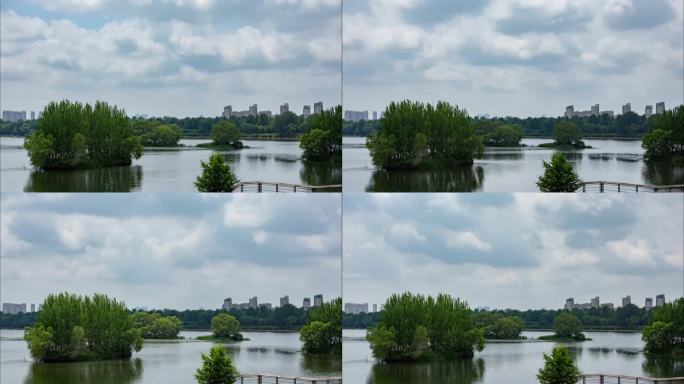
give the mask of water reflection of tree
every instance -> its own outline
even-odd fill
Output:
[[[680,377],[684,376],[684,357],[677,357],[679,358],[662,356],[651,354],[645,354],[642,364],[642,369],[648,377],[654,377],[664,378],[671,377]]]
[[[466,384],[479,382],[484,378],[485,370],[485,363],[483,359],[480,358],[476,359],[460,359],[453,361],[440,361],[420,363],[377,363],[373,365],[372,369],[367,381],[368,384],[434,383],[451,384]]]
[[[484,180],[484,169],[480,166],[459,166],[454,168],[433,170],[378,170],[374,171],[370,181],[366,188],[367,192],[470,192],[481,190]]]
[[[25,192],[127,192],[141,188],[143,175],[142,166],[129,166],[100,168],[81,170],[66,170],[32,171],[24,189]]]
[[[342,368],[342,363],[340,355],[324,355],[326,356],[303,353],[301,355],[300,363],[301,371],[306,373],[307,376],[341,376]]]
[[[684,184],[684,166],[680,165],[676,165],[653,162],[644,162],[642,169],[642,176],[646,183],[650,185],[667,185]]]
[[[137,358],[128,360],[116,360],[76,363],[32,363],[23,384],[44,384],[77,383],[120,384],[125,384],[137,382],[140,380],[143,374],[143,367],[141,359]]]
[[[342,174],[341,163],[336,161],[324,162],[301,161],[300,178],[304,185],[337,185],[342,184]]]

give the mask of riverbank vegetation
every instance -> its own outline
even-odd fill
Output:
[[[506,316],[500,313],[480,311],[473,314],[475,326],[483,330],[485,339],[502,340],[523,339],[520,334],[524,328],[524,322],[519,317],[513,316]]]
[[[586,138],[592,138],[641,139],[652,127],[653,116],[649,118],[632,112],[623,115],[611,116],[606,115],[585,117],[574,117],[570,119],[563,117],[529,117],[525,118],[511,117],[496,117],[492,118],[482,117],[473,117],[473,122],[476,126],[480,123],[500,124],[520,127],[524,137],[553,137],[554,128],[559,122],[569,121],[578,126]],[[343,136],[369,136],[375,134],[379,129],[382,120],[363,120],[358,122],[344,121],[343,126]]]
[[[367,337],[374,357],[386,362],[399,361],[416,361],[420,360],[465,358],[474,356],[474,350],[481,351],[485,346],[484,332],[476,327],[472,312],[465,302],[446,294],[441,294],[436,297],[404,293],[392,295],[386,302],[380,315],[378,324],[368,330]]]
[[[307,160],[324,161],[333,158],[340,160],[342,153],[341,149],[342,139],[341,129],[342,121],[342,107],[339,105],[331,109],[309,117],[308,122],[308,130],[300,138],[300,146],[303,150],[303,158]]]
[[[25,138],[25,144],[32,166],[44,170],[86,168],[130,165],[133,158],[141,158],[143,148],[140,138],[134,135],[128,118],[123,110],[103,102],[97,102],[93,105],[64,100],[60,102],[51,102],[45,108],[39,121],[35,132]]]
[[[652,322],[643,329],[642,338],[645,344],[645,350],[650,353],[668,355],[684,356],[684,298],[680,298],[672,303],[666,303],[664,306],[653,309],[652,316]]]
[[[342,347],[342,301],[340,297],[328,303],[324,303],[320,306],[310,309],[307,322],[300,330],[300,340],[304,343],[302,348],[306,353],[321,354],[341,353]]]
[[[234,384],[240,379],[240,375],[238,371],[235,367],[231,358],[223,347],[219,345],[214,345],[208,354],[202,354],[201,357],[203,362],[201,367],[195,372],[195,378],[198,384]]]
[[[644,136],[642,146],[645,151],[646,160],[669,163],[684,164],[684,105],[680,105],[673,110],[667,111],[663,114],[654,117],[651,130]]]
[[[143,311],[132,314],[131,316],[133,327],[139,331],[143,339],[177,339],[179,338],[178,334],[183,327],[182,321],[174,316],[163,316],[157,312],[141,312]]]
[[[141,119],[136,118],[131,121],[132,132],[135,136],[139,137],[143,146],[158,147],[175,147],[180,146],[178,142],[181,137],[181,130],[176,124],[164,124],[158,121]]]
[[[474,120],[475,133],[482,138],[483,144],[487,147],[518,147],[523,137],[523,130],[519,125],[509,124],[503,122],[491,120]]]
[[[562,313],[554,318],[553,327],[555,333],[552,335],[538,337],[540,340],[557,341],[568,341],[566,342],[591,340],[584,335],[582,322],[574,315],[566,312],[567,313]]]
[[[480,311],[473,311],[476,318],[478,314],[486,313],[519,318],[523,321],[525,330],[549,330],[553,329],[554,318],[563,313],[571,313],[581,321],[585,330],[604,331],[631,330],[640,330],[645,326],[651,323],[651,316],[653,312],[632,304],[615,308],[605,307],[582,309],[575,309],[568,311],[561,309],[554,310],[550,309],[532,309],[524,311],[510,309],[504,310]],[[344,328],[357,329],[365,329],[377,325],[381,312],[374,313],[344,314],[343,321]]]
[[[232,171],[230,167],[221,154],[217,153],[213,153],[209,158],[207,162],[201,161],[202,172],[197,178],[194,184],[198,192],[232,192],[233,190],[239,182],[239,180]]]
[[[550,163],[542,160],[544,170],[543,174],[539,176],[537,183],[538,188],[542,192],[565,192],[567,193],[574,192],[582,186],[582,181],[574,170],[572,163],[568,162],[566,156],[560,152],[553,153]]]
[[[481,138],[476,135],[470,119],[465,111],[446,102],[439,102],[435,105],[405,100],[398,103],[391,103],[387,108],[378,131],[367,139],[367,144],[373,163],[380,168],[389,169],[408,169],[450,166],[460,164],[472,164],[475,158],[482,155],[484,148]]]
[[[61,362],[126,358],[131,356],[133,350],[138,351],[142,348],[143,340],[138,329],[134,328],[132,320],[124,304],[101,294],[96,294],[91,297],[63,293],[56,295],[51,295],[46,298],[39,313],[35,326],[26,328],[24,336],[32,357],[37,360],[45,362]]]

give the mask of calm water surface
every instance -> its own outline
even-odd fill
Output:
[[[550,352],[556,343],[549,342],[503,343],[488,343],[482,352],[476,352],[475,358],[446,362],[414,363],[399,363],[385,364],[375,362],[368,343],[364,338],[365,330],[343,330],[343,380],[348,383],[386,384],[421,383],[459,384],[482,383],[492,384],[507,383],[535,383],[537,370],[543,365],[543,352]],[[684,359],[656,358],[641,353],[642,345],[640,333],[586,332],[587,336],[594,340],[581,343],[567,343],[580,369],[586,373],[611,373],[638,376],[661,377],[671,377],[684,376]],[[523,332],[524,337],[535,338],[550,332]]]
[[[23,138],[9,137],[0,137],[0,184],[2,192],[129,192],[190,192],[195,191],[193,182],[201,172],[200,160],[206,161],[214,150],[191,147],[211,140],[184,139],[179,142],[187,147],[171,148],[146,148],[142,157],[134,161],[131,166],[81,170],[38,172],[32,169],[26,152],[23,148]],[[339,164],[325,164],[302,161],[298,142],[284,141],[244,141],[244,144],[250,147],[242,150],[220,151],[240,180],[247,181],[265,181],[312,185],[322,185],[341,184],[341,170]]]
[[[344,191],[355,192],[369,191],[386,192],[471,192],[475,191],[496,192],[538,192],[536,185],[537,178],[543,171],[542,160],[548,161],[555,151],[550,149],[534,148],[533,146],[553,141],[549,139],[522,139],[527,148],[487,148],[482,159],[477,159],[472,166],[459,166],[443,170],[417,171],[397,170],[393,171],[375,170],[363,137],[343,137],[343,167]],[[640,184],[659,185],[684,184],[684,166],[675,166],[647,163],[642,160],[643,152],[640,141],[610,140],[584,140],[593,148],[580,151],[565,152],[574,167],[584,181],[615,181]]]
[[[193,376],[196,370],[201,364],[201,354],[209,351],[213,343],[193,340],[197,336],[210,334],[207,332],[185,331],[180,334],[187,339],[176,341],[146,341],[142,350],[136,353],[128,360],[51,364],[34,363],[31,359],[26,343],[22,340],[23,330],[0,330],[0,382],[10,384],[18,383],[29,384],[114,384],[170,383],[185,384],[195,383]],[[294,376],[341,376],[341,362],[339,357],[316,357],[303,354],[300,350],[301,345],[298,332],[277,333],[273,332],[243,332],[250,340],[238,343],[224,344],[232,357],[236,366],[241,373],[267,373]]]

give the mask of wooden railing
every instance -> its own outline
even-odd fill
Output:
[[[319,377],[315,378],[311,377],[297,377],[262,374],[250,374],[241,376],[240,379],[235,382],[235,384],[342,384],[342,377]]]
[[[584,374],[577,384],[652,384],[684,384],[684,377],[662,378],[652,378],[620,375],[600,374]]]
[[[233,192],[254,192],[259,193],[268,192],[285,193],[289,192],[293,193],[302,192],[341,192],[342,189],[342,185],[331,185],[311,186],[295,184],[271,182],[255,181],[247,181],[245,182],[239,182],[233,190]]]
[[[637,184],[616,182],[600,181],[590,181],[586,182],[583,182],[581,187],[576,192],[638,192],[684,192],[684,185],[678,185],[656,186]]]

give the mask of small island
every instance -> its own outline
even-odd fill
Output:
[[[562,150],[575,150],[592,148],[591,146],[587,146],[582,139],[583,138],[581,129],[574,123],[570,121],[562,121],[554,125],[554,130],[553,134],[554,142],[550,143],[543,143],[538,145],[539,147],[546,148],[550,148]]]
[[[446,294],[440,294],[436,298],[408,292],[400,295],[394,294],[387,300],[381,313],[377,325],[369,329],[366,337],[369,342],[374,357],[385,362],[420,361],[442,359],[473,358],[475,350],[480,351],[485,347],[484,331],[476,326],[472,311],[465,302]]]
[[[197,337],[197,340],[228,342],[234,342],[246,340],[240,332],[240,322],[232,315],[225,313],[221,313],[211,318],[211,335]]]
[[[583,326],[581,321],[574,315],[570,313],[562,313],[554,318],[553,326],[555,334],[542,336],[537,339],[541,340],[563,342],[575,342],[588,341],[592,339],[586,337],[583,333]]]
[[[211,134],[213,141],[209,143],[198,144],[197,147],[229,150],[246,148],[240,140],[240,132],[236,126],[236,125],[231,122],[226,120],[222,120],[212,125],[212,129]]]
[[[309,310],[307,322],[300,330],[300,340],[304,343],[302,348],[305,353],[317,355],[342,354],[342,298],[337,298],[329,303],[323,303],[319,306]]]

